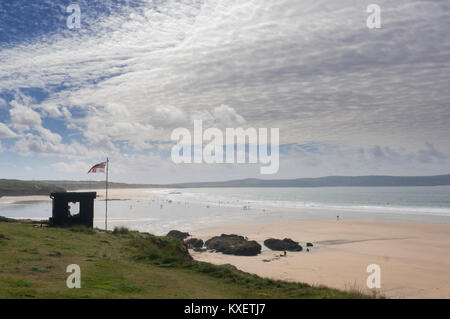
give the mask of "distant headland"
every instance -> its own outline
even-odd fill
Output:
[[[313,178],[281,179],[258,179],[254,178],[224,181],[182,183],[168,184],[137,184],[109,182],[109,188],[193,188],[216,187],[371,187],[428,186],[441,186],[450,185],[450,174],[445,175],[425,176],[382,176],[378,175],[366,176],[332,176]],[[40,180],[32,181],[8,179],[0,179],[0,196],[48,195],[53,192],[72,190],[104,188],[106,182],[102,181],[80,181],[58,180]]]

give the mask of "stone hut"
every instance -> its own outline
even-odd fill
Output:
[[[83,225],[91,228],[93,227],[94,209],[94,200],[97,196],[96,192],[56,192],[50,194],[50,198],[53,200],[52,207],[52,216],[49,220],[49,224],[52,226],[60,226]],[[75,215],[71,215],[69,203],[79,203],[79,213]]]

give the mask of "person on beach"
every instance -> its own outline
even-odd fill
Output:
[[[337,221],[339,221],[339,214],[337,217]]]

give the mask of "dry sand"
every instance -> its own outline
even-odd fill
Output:
[[[38,195],[35,195],[31,196],[6,196],[0,197],[0,203],[8,203],[21,202],[40,201],[48,201],[52,200],[48,197],[50,196]]]
[[[369,275],[366,271],[368,264],[378,264],[381,268],[381,292],[385,297],[402,298],[450,298],[450,225],[398,222],[296,221],[294,222],[266,223],[247,225],[230,225],[200,230],[190,233],[195,237],[206,239],[222,233],[242,235],[261,243],[269,237],[282,239],[286,237],[303,243],[312,241],[314,248],[309,252],[288,252],[286,257],[275,258],[283,252],[275,252],[263,247],[263,253],[254,257],[224,255],[220,253],[199,252],[191,252],[195,259],[216,264],[231,264],[244,271],[275,279],[303,282],[316,285],[323,285],[343,289],[356,289],[367,292],[366,280]],[[267,263],[262,260],[272,260]]]

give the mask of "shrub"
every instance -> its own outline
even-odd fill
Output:
[[[146,260],[153,264],[171,266],[182,265],[192,259],[188,252],[186,247],[182,241],[171,237],[161,237],[150,235],[143,237],[134,237],[129,244],[135,249],[135,258],[139,260]]]
[[[11,218],[9,218],[2,216],[0,216],[0,222],[10,222],[15,223],[19,221]]]
[[[126,227],[122,226],[118,227],[114,227],[114,229],[112,233],[115,235],[125,235],[130,234],[130,230]]]

